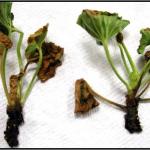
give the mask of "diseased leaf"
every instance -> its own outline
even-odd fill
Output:
[[[140,29],[140,34],[141,32],[142,36],[140,40],[140,44],[137,51],[138,51],[139,54],[143,54],[145,49],[149,44],[150,46],[150,28],[146,28],[141,30]]]
[[[150,59],[150,51],[147,51],[144,56],[146,61],[149,61]]]
[[[0,30],[0,55],[3,53],[4,49],[4,47],[8,49],[12,47],[13,44],[9,37],[2,32]]]
[[[42,47],[43,53],[43,62],[38,74],[38,78],[42,81],[40,82],[44,82],[51,78],[55,76],[56,71],[57,67],[61,65],[62,63],[62,59],[64,51],[64,49],[59,46],[55,45],[55,44],[51,42],[49,43],[43,43]]]
[[[82,112],[86,112],[95,107],[99,105],[99,104],[94,97],[90,91],[88,87],[88,86],[87,82],[83,79],[80,79],[76,81],[75,86],[75,113]]]
[[[45,38],[47,34],[48,28],[48,24],[44,26],[36,31],[35,33],[30,35],[28,39],[28,44],[33,43],[31,42],[35,42],[39,45],[41,45]]]
[[[12,42],[8,36],[1,32],[0,33],[0,43],[4,45],[5,47],[9,49],[10,48],[11,48],[13,43]]]
[[[103,43],[106,39],[108,41],[111,37],[115,36],[115,35],[123,30],[129,23],[129,21],[128,20],[124,20],[120,17],[119,17],[117,13],[112,13],[100,11],[92,10],[83,10],[82,14],[79,17],[77,23],[78,24],[86,30],[89,34],[95,38],[97,42],[99,41]]]
[[[36,53],[37,47],[37,46],[41,47],[41,46],[44,41],[47,34],[48,28],[48,24],[44,26],[38,30],[33,34],[30,35],[28,39],[28,45],[25,51],[25,54],[27,58],[31,57]]]

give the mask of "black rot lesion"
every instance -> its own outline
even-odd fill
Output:
[[[19,130],[19,126],[23,124],[24,122],[23,114],[22,103],[21,105],[20,100],[18,96],[17,91],[20,79],[21,79],[22,75],[20,74],[18,75],[12,75],[10,78],[10,91],[9,96],[10,100],[9,101],[9,105],[7,107],[7,112],[8,118],[7,122],[6,129],[4,132],[4,137],[7,142],[8,143],[10,147],[14,147],[18,146],[19,142],[18,141]]]
[[[18,141],[19,130],[19,126],[23,124],[24,122],[23,116],[22,107],[20,103],[17,103],[13,106],[7,106],[7,113],[8,117],[6,129],[4,132],[4,137],[7,142],[8,143],[10,147],[18,146],[19,142]]]
[[[141,99],[137,98],[131,94],[132,95],[127,95],[126,98],[126,107],[125,122],[125,128],[131,133],[139,133],[143,130],[142,129],[139,118],[138,112],[139,100]]]

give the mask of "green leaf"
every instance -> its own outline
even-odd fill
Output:
[[[116,35],[124,29],[129,23],[129,21],[128,20],[124,20],[115,13],[104,12],[100,11],[92,10],[83,10],[83,11],[78,18],[77,24],[78,24],[86,30],[89,34],[95,38],[97,42],[99,41],[103,43],[106,39],[108,41],[112,37]]]
[[[35,41],[29,44],[28,45],[25,51],[25,54],[27,58],[32,57],[35,53],[37,49],[37,45]]]
[[[32,58],[32,55],[33,57],[37,49],[37,47],[41,47],[43,42],[44,42],[47,34],[48,28],[48,24],[44,26],[35,32],[35,33],[30,35],[28,39],[28,45],[25,51],[25,54],[28,59],[29,57]]]
[[[0,2],[0,31],[7,35],[9,35],[11,31],[12,26],[13,28],[13,24],[12,21],[14,17],[12,12],[11,14],[12,2]]]
[[[149,44],[150,46],[150,28],[146,28],[141,30],[140,29],[140,34],[141,32],[142,36],[140,40],[140,44],[137,51],[138,51],[139,54],[143,54],[145,49]]]

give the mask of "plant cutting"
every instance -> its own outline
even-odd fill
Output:
[[[46,42],[45,38],[46,38],[48,30],[48,24],[44,26],[38,30],[34,33],[30,35],[27,41],[27,46],[25,50],[26,62],[25,66],[24,63],[23,58],[21,54],[21,49],[23,38],[24,33],[15,27],[13,24],[14,15],[11,11],[12,3],[10,2],[1,2],[0,5],[0,51],[2,55],[1,66],[1,77],[4,90],[7,100],[7,113],[8,117],[6,129],[4,133],[5,137],[4,137],[10,147],[14,147],[18,146],[19,126],[24,123],[23,115],[23,111],[24,105],[35,84],[37,77],[42,83],[55,76],[56,68],[61,65],[64,49],[58,46],[51,42]],[[15,31],[19,34],[19,38],[17,42],[16,55],[17,53],[18,64],[15,64],[19,66],[19,74],[11,75],[9,81],[9,88],[6,79],[6,65],[8,49],[9,51],[13,44],[11,39]],[[30,65],[31,63],[36,63],[36,67],[34,68],[34,72],[32,78],[31,76],[31,81],[29,81],[28,85],[24,85],[25,77],[28,74]]]
[[[102,100],[107,102],[125,112],[125,128],[131,133],[138,133],[142,131],[139,118],[138,111],[138,106],[140,102],[148,101],[147,97],[146,99],[142,98],[143,95],[150,83],[150,80],[148,72],[150,68],[150,60],[147,61],[141,70],[136,66],[134,60],[130,54],[124,41],[123,32],[124,28],[130,23],[128,20],[125,20],[116,13],[112,13],[105,11],[89,10],[87,9],[82,11],[78,18],[77,23],[79,25],[84,29],[95,39],[98,46],[102,46],[105,52],[107,61],[115,75],[126,88],[126,92],[125,99],[126,105],[122,105],[110,100],[95,92],[84,79],[78,80],[75,85],[75,112],[85,112],[98,105],[91,105],[91,100],[88,95],[90,95],[97,100]],[[123,75],[121,75],[114,63],[113,59],[110,52],[109,45],[110,40],[114,38],[115,37],[115,41],[120,51],[120,57],[123,63],[122,69],[126,70],[127,78],[126,80]],[[140,45],[137,52],[142,53],[146,46],[150,44],[150,29],[146,29],[141,31],[142,37],[140,41]],[[83,88],[83,84],[88,88]],[[88,109],[84,106],[88,105]],[[79,83],[80,80],[80,85]]]

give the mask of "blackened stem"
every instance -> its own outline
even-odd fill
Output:
[[[8,116],[7,125],[6,129],[4,133],[5,136],[4,137],[7,142],[8,143],[10,147],[14,147],[18,146],[19,142],[18,143],[19,127],[24,121],[23,117],[22,106],[21,107],[20,103],[17,103],[13,106],[7,106],[7,112]]]
[[[134,96],[136,95],[134,91],[132,92],[128,95],[126,96],[126,100],[127,112],[125,116],[125,128],[131,133],[138,133],[142,131],[142,130],[139,119],[138,113],[138,109],[139,99]]]

